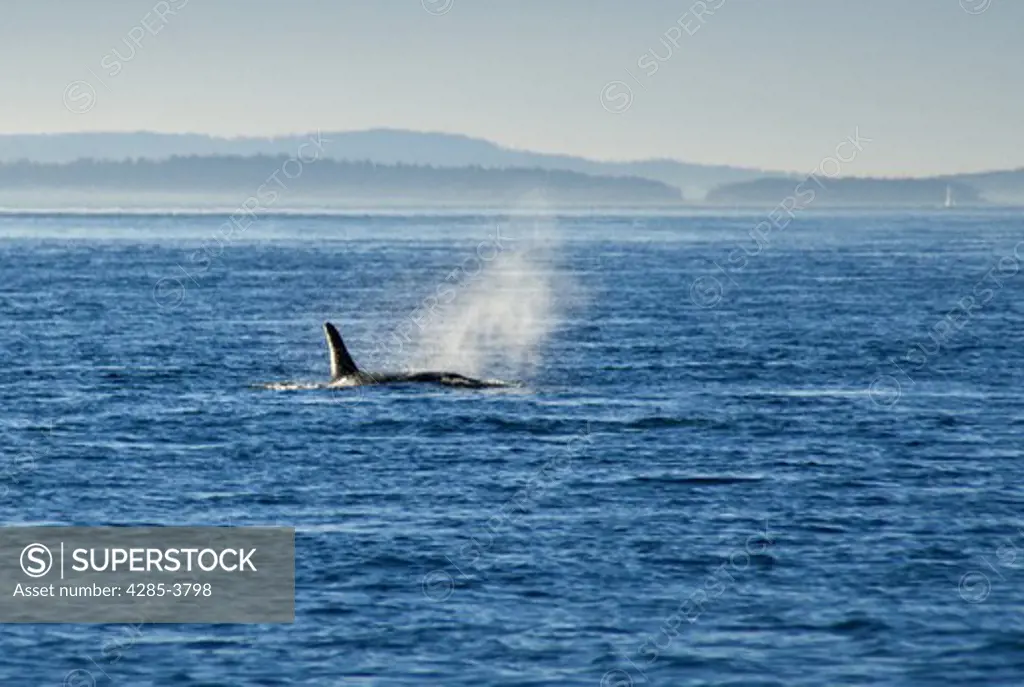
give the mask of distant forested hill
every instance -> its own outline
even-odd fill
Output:
[[[722,202],[723,195],[737,192],[735,185],[765,179],[797,179],[793,174],[751,168],[691,163],[672,159],[653,159],[629,161],[603,161],[574,156],[513,149],[482,139],[458,134],[387,129],[370,129],[273,137],[242,136],[229,138],[199,134],[143,132],[89,132],[46,134],[0,134],[0,163],[12,163],[20,160],[39,163],[64,163],[87,159],[117,162],[134,159],[160,161],[175,157],[281,156],[294,154],[299,147],[316,137],[323,140],[324,157],[341,162],[367,162],[379,165],[448,168],[471,168],[564,171],[604,177],[638,177],[680,188],[689,201],[702,201],[711,190],[717,189],[709,201]],[[1024,169],[935,177],[925,180],[964,185],[975,189],[986,202],[1024,204]],[[922,190],[907,187],[913,195]]]
[[[944,204],[948,186],[956,205],[982,203],[980,192],[972,186],[960,181],[955,182],[938,179],[904,179],[848,178],[830,179],[822,177],[816,181],[799,178],[779,179],[761,179],[722,186],[713,190],[708,197],[708,202],[737,205],[776,205],[786,197],[797,194],[801,204],[815,207],[825,205],[915,206],[938,207]]]
[[[602,161],[567,155],[543,153],[509,148],[487,140],[457,134],[387,129],[371,129],[360,131],[324,132],[317,137],[324,140],[324,157],[341,161],[445,167],[483,167],[493,169],[519,168],[571,171],[600,176],[631,176],[651,179],[682,189],[686,196],[699,200],[710,189],[717,185],[773,175],[770,171],[721,165],[694,164],[670,159],[655,159],[620,162]],[[49,163],[88,159],[118,161],[129,159],[163,160],[173,156],[221,156],[290,155],[310,139],[310,135],[283,136],[274,138],[246,137],[225,138],[205,135],[146,132],[83,132],[52,134],[0,134],[0,163],[21,160]]]
[[[534,169],[490,169],[479,167],[441,168],[418,165],[382,165],[369,162],[316,161],[300,166],[293,162],[286,167],[287,156],[190,156],[153,160],[112,161],[78,160],[64,164],[21,162],[0,164],[0,190],[8,195],[21,189],[62,189],[79,191],[225,194],[246,197],[264,185],[282,195],[328,198],[335,201],[372,202],[383,200],[411,203],[512,203],[531,195],[555,204],[678,204],[682,199],[680,190],[658,181],[635,177],[604,177],[566,171]]]
[[[1024,204],[1024,168],[1015,170],[989,172],[943,177],[938,177],[937,180],[967,185],[977,190],[985,201],[995,203]]]

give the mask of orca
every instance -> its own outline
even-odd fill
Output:
[[[436,372],[432,371],[403,373],[373,373],[360,370],[349,353],[336,327],[331,322],[325,322],[323,326],[330,357],[331,386],[343,387],[382,384],[413,383],[430,383],[453,387],[472,388],[504,387],[510,385],[502,381],[476,379],[452,372]]]

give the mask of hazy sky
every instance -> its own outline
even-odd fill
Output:
[[[514,147],[611,159],[654,157],[799,170],[811,168],[857,128],[871,140],[844,174],[916,174],[1024,166],[1024,3],[1019,0],[704,0],[714,13],[695,19],[692,0],[291,0],[88,0],[7,0],[0,27],[0,133],[138,129],[254,135],[386,127],[465,133]]]

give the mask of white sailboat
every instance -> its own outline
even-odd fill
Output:
[[[953,199],[951,186],[947,184],[944,206],[947,209],[954,207],[954,203]]]

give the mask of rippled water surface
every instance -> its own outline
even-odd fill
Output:
[[[220,247],[218,217],[0,217],[0,427],[3,455],[0,515],[7,524],[277,524],[297,528],[296,623],[259,626],[147,625],[115,658],[104,650],[121,626],[4,626],[0,639],[0,683],[31,685],[809,685],[1012,685],[1024,681],[1024,470],[1021,463],[1024,275],[1017,272],[1024,221],[1014,214],[806,215],[759,245],[747,235],[760,216],[501,218],[493,217],[300,217],[265,219]],[[522,383],[511,389],[463,390],[421,385],[326,390],[327,358],[320,327],[326,319],[338,323],[355,358],[367,367],[420,365],[437,359],[458,370]],[[498,220],[508,241],[493,245]]]

